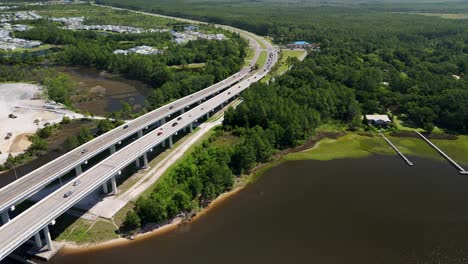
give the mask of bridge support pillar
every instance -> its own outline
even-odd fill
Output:
[[[5,211],[1,213],[1,219],[3,224],[5,224],[9,222],[10,220],[9,214],[7,209],[6,211],[5,209]]]
[[[161,144],[164,149],[166,145],[166,142],[165,144],[166,140],[163,140]]]
[[[142,130],[138,130],[138,138],[141,138],[143,135],[143,131]]]
[[[172,135],[168,138],[169,142],[169,148],[172,148],[173,146],[173,144]]]
[[[160,121],[160,125],[161,125],[165,124],[165,117],[163,117]]]
[[[138,170],[141,166],[140,162],[140,158],[139,156],[136,160],[136,166]]]
[[[206,113],[206,119],[209,119],[210,117],[209,113],[210,112]]]
[[[37,248],[42,248],[42,240],[40,234],[40,232],[36,233],[34,237],[35,239],[35,243]]]
[[[116,146],[115,145],[111,145],[110,149],[110,153],[111,155],[115,153],[116,151]]]
[[[185,111],[183,107],[180,111],[181,114],[184,114]]]
[[[107,180],[104,184],[103,182],[102,189],[103,187],[103,191],[106,195],[108,192],[108,183]]]
[[[44,233],[47,246],[48,251],[53,249],[51,235],[50,237],[50,232],[48,226],[45,226],[43,230]]]
[[[189,127],[190,129],[191,134],[193,131],[193,123],[190,123]]]
[[[117,187],[116,182],[115,176],[111,178],[112,189],[112,193],[113,195],[117,195],[118,191]]]
[[[82,169],[81,164],[80,164],[76,166],[75,169],[76,176],[83,174],[82,173]]]
[[[143,155],[143,169],[147,169],[148,167],[148,162],[147,153],[146,151]]]

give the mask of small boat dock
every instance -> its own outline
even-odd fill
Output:
[[[413,166],[414,164],[400,151],[398,149],[383,133],[379,132],[379,133],[384,139],[395,151],[409,166]]]
[[[467,175],[468,175],[468,171],[467,171],[451,158],[435,145],[432,142],[419,132],[416,131],[417,134],[432,147],[441,155],[451,163],[454,167],[458,169],[460,174]]]

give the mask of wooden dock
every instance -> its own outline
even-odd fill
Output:
[[[400,151],[398,149],[383,133],[379,132],[380,134],[384,139],[395,151],[409,166],[413,166],[414,164]]]
[[[416,131],[417,134],[432,147],[441,155],[446,159],[456,168],[457,168],[460,174],[468,175],[468,171],[467,171],[451,158],[435,145],[428,139],[423,135],[420,132]]]

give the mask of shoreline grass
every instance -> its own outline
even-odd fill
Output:
[[[396,155],[393,149],[379,136],[364,136],[353,133],[350,133],[337,139],[322,139],[312,148],[304,151],[289,154],[284,157],[287,160],[327,160],[347,158],[363,158],[373,154],[386,155]],[[432,159],[440,161],[445,159],[420,138],[406,137],[397,137],[387,135],[391,142],[396,145],[399,150],[406,155]],[[468,135],[461,135],[456,140],[438,139],[431,140],[459,163],[468,164]]]

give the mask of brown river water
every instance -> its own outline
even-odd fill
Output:
[[[87,111],[95,115],[99,115],[104,116],[106,113],[119,111],[122,107],[121,102],[127,102],[134,106],[136,111],[140,110],[147,96],[151,90],[149,86],[139,81],[126,79],[117,75],[84,67],[59,67],[58,70],[69,75],[75,84],[74,90],[75,94],[72,98],[73,106],[82,111]]]
[[[347,159],[328,161],[300,161],[286,162],[268,171],[255,182],[224,201],[217,203],[197,220],[168,232],[113,246],[78,249],[65,249],[52,259],[51,263],[201,263],[315,263],[319,264],[436,263],[468,263],[468,177],[459,175],[448,163],[410,157],[415,163],[415,167],[409,167],[397,156],[373,156],[365,159]]]

